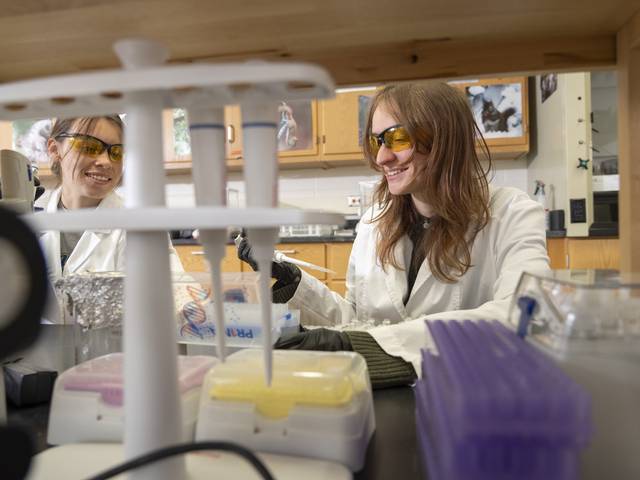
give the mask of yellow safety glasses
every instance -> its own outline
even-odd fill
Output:
[[[383,144],[394,152],[399,152],[411,148],[413,144],[409,135],[405,128],[400,125],[394,125],[384,130],[378,134],[370,134],[368,139],[371,151],[374,156],[376,155]]]
[[[110,161],[114,163],[120,163],[123,161],[124,153],[123,144],[108,144],[100,139],[90,135],[74,133],[63,133],[55,137],[57,140],[61,138],[70,138],[70,146],[72,149],[80,154],[95,158],[102,154],[106,150],[108,154]]]

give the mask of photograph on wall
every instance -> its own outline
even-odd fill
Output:
[[[504,84],[474,85],[466,87],[465,91],[477,125],[485,138],[492,138],[515,137],[523,135],[522,114],[522,89],[520,83],[508,83]]]
[[[558,81],[557,74],[552,74],[540,75],[541,102],[544,103],[556,90]]]
[[[279,119],[277,133],[278,147],[278,151],[288,151],[305,150],[313,148],[314,144],[313,131],[313,114],[311,102],[307,100],[295,100],[293,101],[281,101],[278,107]]]
[[[372,95],[358,95],[358,144],[362,147],[363,138],[369,111],[372,99]]]

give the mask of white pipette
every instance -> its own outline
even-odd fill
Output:
[[[305,261],[286,256],[282,251],[274,250],[273,260],[278,263],[286,262],[294,264],[300,266],[324,272],[329,273],[335,274],[336,272],[330,269],[316,265],[312,263]]]
[[[192,155],[193,177],[196,201],[199,206],[224,206],[226,202],[226,175],[224,110],[220,108],[189,108],[188,115]],[[225,255],[226,229],[200,230],[200,239],[210,264],[211,273],[213,307],[215,311],[216,329],[216,341],[218,357],[223,363],[225,359],[225,331],[221,262]]]
[[[256,89],[252,98],[247,97],[241,104],[243,140],[243,147],[245,162],[244,169],[247,199],[248,207],[274,208],[277,206],[278,196],[277,129],[278,116],[277,103],[262,97],[260,91]],[[263,332],[264,367],[266,384],[270,387],[272,378],[272,340],[271,336],[272,313],[271,280],[270,271],[274,247],[278,237],[278,228],[257,228],[249,230],[249,235],[252,240],[252,253],[262,273],[259,277],[259,286]]]

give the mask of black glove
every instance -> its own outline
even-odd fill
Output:
[[[285,262],[280,263],[272,262],[271,269],[271,277],[277,280],[280,288],[286,285],[295,284],[299,283],[301,276],[300,269],[295,265]],[[244,235],[239,243],[237,248],[238,252],[238,258],[250,265],[254,271],[258,271],[258,265],[252,255],[252,248],[247,239]]]
[[[274,347],[278,349],[313,350],[320,351],[354,351],[351,342],[346,333],[334,330],[323,328],[308,330],[283,339],[282,338],[277,341]]]
[[[34,201],[38,200],[42,195],[45,191],[45,188],[41,186],[41,183],[38,176],[34,174],[34,184],[35,188]]]

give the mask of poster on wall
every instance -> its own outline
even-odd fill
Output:
[[[556,91],[558,79],[557,78],[557,74],[552,74],[540,75],[541,102],[543,103]]]
[[[476,123],[485,138],[519,137],[523,135],[522,112],[522,88],[521,83],[511,83],[480,85],[473,85],[465,88],[467,98],[471,106]]]

